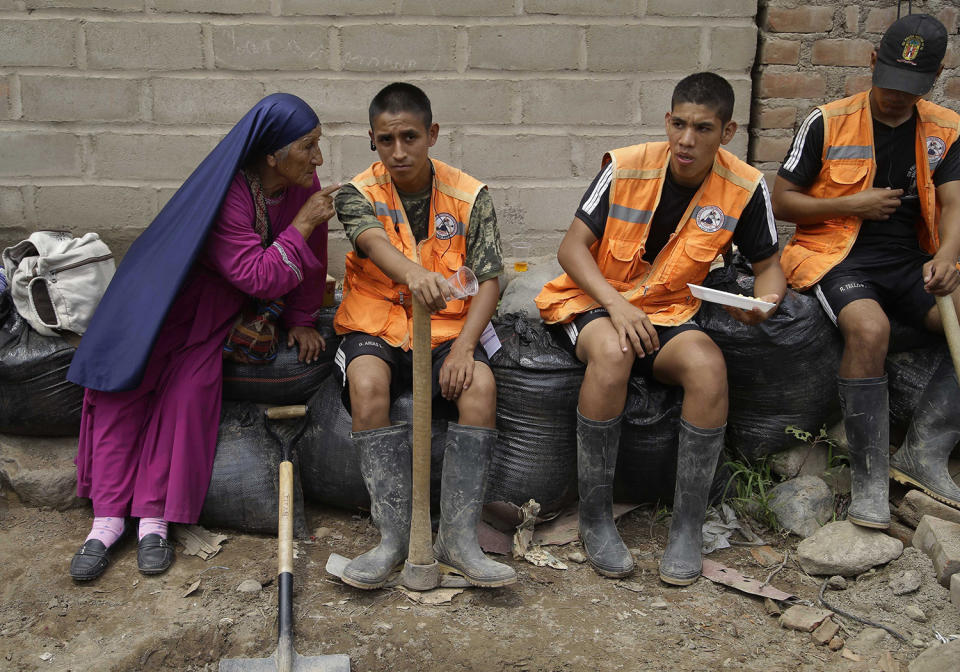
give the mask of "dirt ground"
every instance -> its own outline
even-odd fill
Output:
[[[353,556],[373,545],[378,535],[367,518],[334,509],[308,508],[308,523],[321,537],[297,542],[295,605],[296,648],[300,654],[344,653],[350,656],[353,670],[472,670],[483,671],[674,670],[682,672],[727,669],[764,671],[881,669],[878,659],[888,650],[903,670],[924,648],[901,643],[888,635],[857,663],[813,642],[810,634],[782,629],[761,600],[703,579],[686,588],[667,587],[656,576],[667,530],[648,506],[625,515],[619,526],[638,563],[638,573],[623,581],[600,578],[589,566],[569,562],[566,572],[509,559],[521,578],[515,586],[494,590],[469,589],[438,607],[415,603],[398,590],[357,591],[323,573],[330,552]],[[90,510],[31,509],[0,497],[0,669],[24,671],[216,670],[221,657],[263,657],[273,653],[276,634],[276,539],[230,532],[221,552],[207,561],[181,553],[165,575],[147,578],[136,570],[134,538],[124,540],[106,574],[96,581],[77,585],[67,576],[68,561],[89,528]],[[934,645],[936,634],[960,634],[960,611],[949,602],[948,591],[936,584],[927,558],[912,551],[885,567],[850,581],[845,591],[828,591],[828,600],[841,608],[887,624],[911,639]],[[821,579],[805,575],[791,559],[770,584],[815,603]],[[709,557],[762,581],[777,565],[764,566],[743,546],[717,551]],[[903,569],[920,569],[924,583],[918,592],[895,599],[887,582]],[[797,538],[767,537],[778,554],[795,549]],[[910,603],[919,606],[929,618],[924,624],[910,620],[903,612]],[[260,593],[238,592],[238,585],[249,578],[264,584]],[[850,638],[863,628],[859,623],[837,618],[845,624],[839,635]],[[549,549],[561,559],[579,548],[573,544]],[[187,596],[188,589],[199,579],[200,586]]]

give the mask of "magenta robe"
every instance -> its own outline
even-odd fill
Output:
[[[166,318],[150,356],[141,385],[132,390],[120,392],[85,391],[77,458],[78,496],[92,498],[95,516],[161,517],[169,522],[194,523],[198,520],[211,478],[221,408],[223,343],[247,296],[269,299],[284,296],[287,302],[281,321],[286,326],[312,326],[324,294],[327,256],[327,224],[318,225],[308,242],[290,224],[309,195],[321,188],[315,176],[313,188],[289,187],[279,203],[267,205],[275,243],[264,250],[253,227],[255,208],[244,178],[239,173],[233,181],[200,256]]]

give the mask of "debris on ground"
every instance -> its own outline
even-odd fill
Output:
[[[879,531],[857,526],[845,520],[828,523],[820,528],[816,533],[800,542],[797,547],[797,558],[805,572],[817,575],[839,575],[847,577],[859,575],[875,566],[885,564],[900,556],[904,547],[901,542]]]

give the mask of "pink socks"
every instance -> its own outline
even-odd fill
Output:
[[[157,534],[163,538],[167,538],[168,528],[168,523],[161,518],[141,518],[139,523],[138,540],[149,534]]]
[[[96,539],[100,541],[108,548],[121,537],[124,527],[124,517],[95,517],[91,531],[85,541]]]

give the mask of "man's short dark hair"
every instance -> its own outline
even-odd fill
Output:
[[[425,128],[429,128],[432,123],[432,113],[430,101],[426,94],[419,88],[411,84],[400,82],[394,82],[381,89],[373,99],[369,107],[369,121],[372,129],[375,118],[384,112],[395,114],[407,112],[419,115],[423,120]]]
[[[692,103],[713,108],[721,121],[725,126],[732,118],[735,99],[733,88],[725,78],[710,72],[701,72],[687,76],[678,83],[674,89],[671,101],[671,108],[683,103]]]

